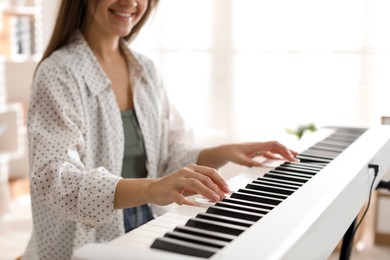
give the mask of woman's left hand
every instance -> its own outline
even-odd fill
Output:
[[[263,164],[253,159],[258,156],[262,156],[268,159],[282,159],[290,161],[299,161],[295,157],[298,153],[285,147],[285,146],[276,141],[270,141],[268,142],[258,142],[235,144],[230,144],[222,146],[220,148],[221,155],[225,157],[226,160],[242,165],[250,167],[255,166],[261,166]]]

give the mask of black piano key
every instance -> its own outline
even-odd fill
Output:
[[[342,145],[350,145],[355,139],[356,141],[356,137],[353,137],[340,134],[333,134],[331,135],[321,141],[329,141],[337,143],[340,143]]]
[[[256,180],[251,181],[253,182],[251,183],[258,184],[262,184],[267,185],[278,188],[286,188],[288,189],[297,190],[300,186],[285,184],[285,183],[283,184],[269,181],[265,178],[260,178]]]
[[[326,146],[319,144],[317,144],[309,148],[312,150],[327,151],[328,151],[340,154],[344,149],[337,148],[333,147]]]
[[[284,162],[283,165],[292,166],[290,167],[306,168],[316,170],[316,169],[320,171],[323,167],[323,166],[310,163],[298,162]]]
[[[239,189],[238,192],[251,194],[268,198],[274,199],[278,199],[283,200],[288,197],[288,195],[282,194],[272,193],[267,191],[253,190],[255,189],[241,188],[243,189]]]
[[[248,227],[249,227],[255,223],[255,221],[251,221],[243,219],[241,219],[233,217],[220,215],[209,212],[204,212],[206,213],[198,213],[196,216],[196,218],[203,219],[212,220],[210,221],[215,221],[227,224],[231,224],[239,226]]]
[[[366,130],[367,132],[367,128],[350,127],[338,126],[330,126],[326,128],[331,128],[336,130],[336,133],[351,135],[354,135],[359,136],[365,132]]]
[[[312,178],[312,176],[311,174],[303,173],[299,173],[291,171],[287,171],[275,169],[276,170],[272,170],[268,172],[270,173],[284,175],[286,175],[291,176],[296,177],[294,176],[304,178],[308,180],[311,178]]]
[[[314,164],[320,165],[324,167],[328,165],[330,163],[328,163],[314,162],[316,163]]]
[[[325,139],[326,141],[330,141],[339,143],[347,146],[354,142],[357,139],[354,137],[350,137],[339,135],[332,135]]]
[[[183,233],[179,231],[170,231],[165,234],[164,237],[173,238],[188,242],[217,248],[222,248],[227,245],[228,245],[228,242],[209,238],[202,237],[202,236],[185,233]]]
[[[330,159],[326,159],[313,156],[303,155],[300,154],[296,156],[296,158],[304,162],[311,162],[322,163],[326,163],[326,164],[332,161]]]
[[[336,153],[323,152],[325,151],[320,152],[315,150],[310,149],[305,151],[299,154],[302,155],[312,156],[325,159],[332,160],[338,156],[339,154],[340,153],[334,154]]]
[[[314,175],[319,171],[305,169],[301,168],[292,167],[288,166],[281,165],[276,168],[278,170],[288,171],[291,172],[291,171],[293,172],[302,173],[310,175]]]
[[[267,203],[263,203],[254,201],[241,199],[240,198],[228,197],[230,198],[225,198],[220,202],[226,202],[234,204],[247,206],[254,207],[258,208],[262,210],[271,210],[276,206]]]
[[[223,223],[221,222],[198,218],[191,218],[187,221],[186,225],[192,227],[203,229],[207,230],[214,231],[237,236],[247,229],[246,227],[230,224]]]
[[[329,140],[324,140],[317,143],[320,145],[326,146],[331,147],[332,147],[344,150],[349,146],[348,144],[344,144],[337,142]]]
[[[264,175],[264,176],[257,178],[256,182],[257,181],[263,181],[270,182],[278,184],[285,185],[294,186],[294,188],[298,188],[302,186],[304,184],[300,182],[291,181],[287,180],[276,179],[274,178],[270,178]]]
[[[217,248],[201,245],[196,244],[187,242],[172,238],[165,237],[161,237],[154,240],[153,244],[151,246],[152,248],[161,249],[172,252],[179,253],[186,255],[194,256],[199,257],[205,258],[209,258],[217,252],[219,251]]]
[[[272,209],[267,209],[251,206],[249,206],[237,203],[235,203],[229,202],[225,200],[216,203],[215,206],[234,209],[241,210],[248,212],[252,212],[265,215],[266,214]]]
[[[255,222],[265,215],[263,214],[246,211],[241,209],[235,209],[217,206],[211,206],[207,209],[206,213],[218,214],[219,215],[231,217],[246,220]]]
[[[310,148],[304,151],[305,152],[311,153],[315,155],[318,154],[320,156],[326,157],[331,159],[334,158],[340,154],[340,152],[324,150],[320,149],[316,149],[315,147],[310,147]]]
[[[276,179],[279,180],[283,180],[297,182],[302,183],[302,184],[307,182],[309,180],[306,178],[298,177],[294,177],[286,175],[276,174],[271,173],[267,173],[263,176],[270,178]]]
[[[188,226],[178,226],[173,230],[180,232],[195,235],[201,236],[207,238],[229,242],[233,240],[236,236],[228,234],[206,230]]]
[[[356,140],[359,136],[355,135],[346,134],[340,133],[335,133],[326,138],[326,140],[334,140],[338,142],[343,142],[348,143],[350,144]]]
[[[253,182],[248,184],[247,184],[246,188],[251,189],[263,191],[268,191],[274,193],[280,194],[291,195],[294,191],[295,193],[295,189],[282,188],[264,184]]]
[[[251,201],[258,202],[270,205],[274,205],[275,206],[279,204],[284,200],[281,199],[271,198],[257,195],[246,193],[239,192],[235,192],[229,197],[233,198],[237,198],[239,199]]]
[[[292,169],[301,170],[306,170],[311,171],[316,173],[322,170],[322,168],[308,167],[308,166],[293,164],[291,164],[285,163],[281,165],[276,168],[283,167],[287,167]]]
[[[358,137],[359,136],[363,133],[364,133],[363,128],[360,129],[362,130],[361,132],[359,128],[354,128],[336,127],[336,131],[330,135],[339,135],[350,136],[354,136]]]
[[[351,143],[357,139],[360,135],[356,135],[348,133],[349,134],[339,132],[338,133],[334,133],[325,138],[326,139],[334,139],[343,141],[343,140],[351,142]]]

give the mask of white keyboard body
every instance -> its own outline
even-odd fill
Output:
[[[369,129],[355,141],[330,163],[280,204],[223,248],[208,259],[232,259],[236,260],[243,256],[247,259],[327,259],[369,197],[370,188],[374,175],[373,170],[368,168],[368,164],[379,164],[379,173],[374,185],[374,188],[390,168],[390,126],[377,126]],[[123,259],[135,256],[138,252],[147,259],[202,259],[152,248],[149,247],[157,237],[162,237],[166,232],[171,231],[178,225],[184,225],[188,219],[200,212],[205,212],[211,204],[197,195],[192,198],[199,203],[201,207],[180,206],[123,236],[116,239],[104,246],[86,245],[75,252],[73,260],[100,259],[96,257],[105,253],[95,255],[99,250],[110,255],[112,259]],[[272,164],[268,167],[251,168],[248,172],[239,174],[227,181],[233,192],[255,179],[262,176],[276,165]],[[316,142],[329,134],[328,130],[317,133]],[[89,258],[93,251],[95,258]],[[304,145],[298,151],[305,149]]]

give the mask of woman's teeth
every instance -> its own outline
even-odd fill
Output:
[[[114,11],[115,14],[122,17],[126,18],[130,18],[131,16],[131,14],[129,13],[120,12]]]

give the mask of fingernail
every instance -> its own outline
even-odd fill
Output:
[[[230,189],[228,185],[226,185],[225,184],[224,189],[226,192],[230,192]]]

